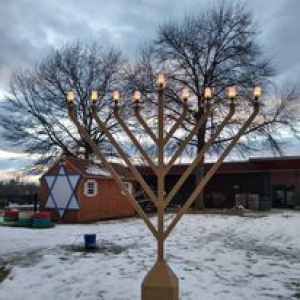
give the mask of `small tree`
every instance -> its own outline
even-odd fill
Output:
[[[32,70],[18,71],[12,75],[9,95],[4,105],[0,123],[4,130],[4,137],[12,144],[19,147],[26,152],[40,155],[36,163],[50,163],[63,155],[74,156],[83,155],[87,159],[92,152],[89,146],[77,133],[74,127],[69,124],[65,102],[66,92],[73,91],[76,96],[75,103],[78,108],[77,113],[85,128],[96,143],[102,148],[110,152],[111,148],[99,129],[93,126],[91,115],[89,108],[90,94],[93,89],[97,90],[99,95],[98,110],[107,125],[112,129],[117,126],[112,120],[110,111],[111,93],[116,85],[120,85],[121,71],[125,62],[120,52],[112,48],[106,50],[96,46],[86,46],[76,43],[53,52]]]

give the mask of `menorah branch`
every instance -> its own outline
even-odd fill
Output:
[[[230,102],[230,107],[229,112],[225,118],[217,128],[215,132],[214,133],[205,144],[197,155],[193,162],[191,163],[182,175],[178,181],[172,189],[166,198],[165,203],[165,207],[169,206],[168,205],[172,200],[175,195],[179,190],[187,179],[191,174],[196,167],[203,160],[205,154],[220,134],[224,128],[228,123],[234,114],[235,108],[233,101]]]
[[[140,106],[138,105],[136,105],[134,109],[135,115],[135,116],[144,129],[147,134],[148,134],[156,145],[158,144],[158,140],[156,136],[153,132],[151,128],[148,125],[143,118],[140,113]]]
[[[168,227],[165,232],[164,238],[166,239],[179,221],[182,217],[184,213],[186,213],[189,208],[195,200],[197,196],[201,193],[208,182],[215,173],[241,137],[250,125],[257,115],[259,111],[259,105],[258,101],[254,101],[254,108],[252,113],[226,148],[222,154],[203,178],[196,188],[190,196],[185,203],[180,209],[177,214]]]
[[[195,135],[205,123],[211,112],[211,108],[209,103],[206,104],[206,109],[204,113],[198,121],[194,128],[191,131],[184,140],[185,141],[182,141],[179,147],[176,151],[175,153],[170,160],[165,168],[165,174],[167,174],[176,161],[183,152],[188,144],[192,139]]]
[[[151,222],[148,217],[140,206],[135,200],[133,196],[129,193],[127,189],[124,185],[122,180],[111,165],[107,160],[105,156],[94,141],[92,140],[87,132],[77,119],[74,113],[74,108],[72,103],[68,103],[68,111],[70,119],[74,124],[76,126],[79,133],[90,146],[95,154],[99,157],[104,166],[110,173],[119,187],[124,193],[125,195],[139,215],[143,220],[156,239],[157,237],[157,231]]]
[[[123,120],[119,113],[118,107],[114,107],[114,116],[116,120],[117,120],[119,124],[126,133],[132,142],[137,148],[141,154],[151,168],[154,173],[157,174],[157,167],[156,167],[146,151],[143,148],[131,131]]]
[[[92,114],[93,118],[96,122],[99,127],[104,133],[110,142],[125,162],[130,170],[141,185],[155,206],[157,205],[157,201],[156,197],[145,181],[137,170],[135,166],[133,165],[129,159],[110,132],[109,131],[99,117],[96,110],[96,106],[92,104]]]
[[[163,144],[166,145],[170,139],[171,139],[173,135],[177,130],[183,122],[185,120],[187,113],[187,105],[184,101],[183,106],[183,110],[179,117],[176,121],[174,125],[172,126],[170,130],[167,134],[164,139]]]

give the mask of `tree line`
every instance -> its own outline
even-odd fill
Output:
[[[37,194],[38,189],[38,185],[31,183],[25,183],[15,179],[12,179],[8,181],[0,181],[0,207],[2,207],[6,206],[10,203],[14,203],[23,204],[33,203]]]

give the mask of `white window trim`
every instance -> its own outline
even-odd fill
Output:
[[[98,193],[98,184],[96,180],[92,179],[89,179],[85,181],[84,186],[84,195],[88,197],[93,197],[97,195]],[[94,184],[94,193],[89,193],[88,186],[91,182],[92,183]]]
[[[128,191],[131,196],[133,193],[133,186],[131,182],[123,182],[125,187]]]

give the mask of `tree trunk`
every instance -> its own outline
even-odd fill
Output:
[[[195,168],[194,175],[195,187],[199,184],[204,175],[204,156],[200,164]],[[205,143],[205,139],[206,123],[205,123],[199,131],[197,135],[197,154],[200,152]],[[194,208],[197,210],[202,210],[205,208],[204,199],[204,194],[202,191],[197,197],[194,202]],[[197,117],[197,121],[198,121],[204,112],[203,108],[198,111],[200,112]]]
[[[84,143],[85,150],[84,153],[84,158],[87,160],[91,158],[93,154],[93,150],[89,144],[88,143]]]
[[[204,194],[202,191],[197,197],[195,200],[194,204],[194,208],[197,210],[204,210],[205,206],[204,201]],[[194,174],[195,178],[195,186],[200,182],[203,177],[204,173],[204,168],[202,163],[196,170]]]

